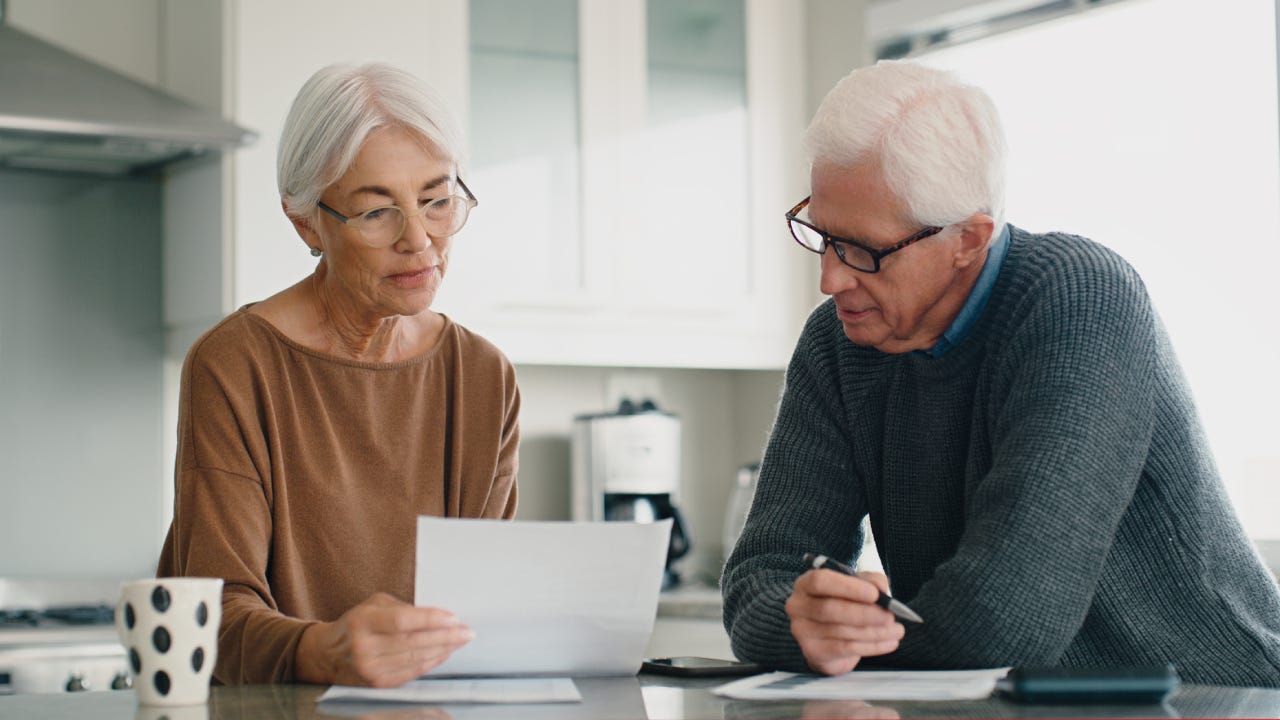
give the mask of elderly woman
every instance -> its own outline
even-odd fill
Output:
[[[307,682],[387,686],[400,684],[432,669],[473,636],[448,610],[412,606],[416,515],[509,519],[515,514],[519,395],[512,365],[493,345],[430,308],[447,269],[451,244],[477,201],[458,174],[459,138],[440,99],[407,73],[385,65],[324,67],[302,87],[286,120],[278,155],[278,183],[284,212],[318,263],[311,276],[263,301],[245,306],[209,330],[190,350],[182,374],[174,518],[159,561],[158,574],[224,577],[223,616],[214,678],[222,683]]]

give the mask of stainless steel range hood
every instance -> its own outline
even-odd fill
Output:
[[[146,174],[175,161],[242,145],[254,139],[255,134],[205,110],[74,55],[9,25],[3,17],[4,7],[0,0],[0,167],[112,175]]]

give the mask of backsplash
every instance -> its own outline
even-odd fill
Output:
[[[160,187],[158,179],[101,180],[0,171],[0,546],[10,549],[0,559],[0,577],[129,576],[152,573],[160,541],[162,461],[162,365]]]

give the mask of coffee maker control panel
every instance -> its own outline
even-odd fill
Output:
[[[575,417],[572,444],[572,463],[574,506],[573,517],[578,520],[603,520],[604,494],[666,495],[678,496],[681,462],[681,425],[678,416],[659,410],[648,400],[637,408],[626,400],[617,412]]]

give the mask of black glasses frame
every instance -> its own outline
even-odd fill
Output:
[[[940,233],[944,226],[928,226],[893,245],[884,249],[873,248],[857,241],[832,235],[808,222],[800,219],[796,216],[810,203],[811,195],[798,203],[785,215],[791,235],[802,248],[820,255],[825,253],[826,247],[832,247],[843,264],[856,270],[870,274],[879,273],[882,259],[919,241]],[[872,260],[873,268],[860,267],[850,262],[846,256],[845,245],[852,246],[864,251]],[[796,231],[795,224],[800,224],[818,234],[823,242],[822,249],[814,249],[804,242]]]
[[[395,205],[388,205],[376,207],[355,216],[349,217],[342,214],[319,199],[316,206],[334,217],[344,224],[348,224],[353,220],[358,219],[372,212],[390,207],[395,207],[401,212],[404,222],[399,234],[393,243],[398,242],[407,227],[408,221],[408,214],[402,209]],[[459,175],[456,179],[459,185],[466,195],[464,199],[468,206],[468,213],[478,205],[478,200]]]

